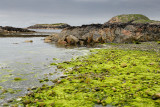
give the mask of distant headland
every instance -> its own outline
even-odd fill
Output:
[[[28,29],[63,29],[71,26],[65,23],[56,23],[54,24],[36,24],[28,27]]]

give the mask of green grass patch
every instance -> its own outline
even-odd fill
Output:
[[[130,22],[128,21],[133,21],[142,20],[146,21],[147,20],[151,20],[149,18],[143,15],[139,14],[127,14],[123,15],[116,16],[119,20],[120,22],[125,23]]]

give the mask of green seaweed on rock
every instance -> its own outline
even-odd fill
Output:
[[[21,81],[23,79],[19,77],[15,77],[14,80],[17,81]]]
[[[95,49],[91,50],[91,54],[87,56],[79,57],[72,61],[65,62],[58,64],[59,68],[63,70],[68,76],[62,79],[58,79],[54,81],[55,85],[53,86],[48,86],[44,85],[36,90],[32,93],[23,97],[21,102],[28,102],[22,104],[29,106],[54,107],[92,107],[95,105],[100,104],[104,106],[107,105],[120,106],[131,107],[129,106],[138,107],[160,107],[160,96],[158,96],[160,92],[160,53],[153,52],[149,51],[122,50],[110,49]]]

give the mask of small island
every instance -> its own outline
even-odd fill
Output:
[[[63,29],[71,26],[65,23],[56,23],[54,24],[36,24],[28,27],[28,29]]]
[[[33,37],[38,35],[34,35],[34,33],[37,33],[35,31],[26,29],[24,28],[19,28],[8,26],[0,26],[0,37]]]

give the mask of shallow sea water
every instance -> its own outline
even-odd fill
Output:
[[[57,63],[65,61],[71,60],[71,58],[74,58],[81,55],[85,55],[89,52],[87,48],[76,48],[72,49],[60,48],[53,44],[44,43],[43,39],[45,39],[43,37],[23,38],[16,37],[12,38],[0,38],[0,104],[4,103],[5,102],[10,99],[25,95],[27,93],[27,89],[30,88],[43,85],[40,83],[38,79],[46,78],[49,73],[54,73],[54,75],[50,76],[49,75],[49,79],[55,79],[64,74],[62,72],[57,70],[56,66],[50,66],[50,63],[54,63],[53,62]],[[17,77],[22,78],[22,80],[20,81],[16,81],[13,79]],[[33,40],[33,43],[27,43],[23,42],[26,40]],[[4,90],[9,90],[12,92],[8,92],[4,94],[2,94]],[[51,81],[46,84],[53,85]],[[53,58],[55,58],[58,60],[53,60]]]

